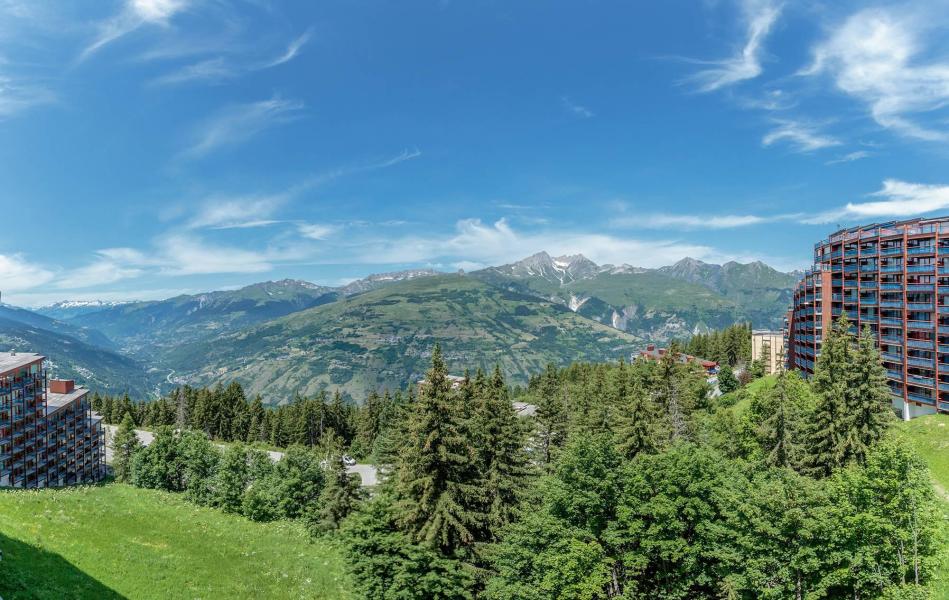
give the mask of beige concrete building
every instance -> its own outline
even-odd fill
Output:
[[[769,375],[777,372],[784,367],[784,359],[785,353],[784,340],[784,336],[782,332],[778,332],[759,330],[752,331],[752,360],[761,360],[764,366],[765,373]]]

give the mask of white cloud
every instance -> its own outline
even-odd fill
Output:
[[[927,10],[925,16],[874,8],[861,11],[851,16],[814,50],[814,62],[800,74],[810,76],[828,73],[840,90],[866,104],[874,120],[880,125],[910,137],[932,141],[947,141],[949,136],[944,128],[930,128],[911,117],[938,110],[949,104],[949,61],[945,58],[932,58],[932,49],[926,47],[925,35],[938,20],[932,18],[931,11]],[[933,39],[945,39],[941,33]]]
[[[458,222],[453,233],[446,235],[390,237],[354,243],[346,248],[332,250],[334,261],[375,264],[402,264],[439,262],[441,258],[452,264],[484,264],[497,265],[528,256],[540,250],[546,250],[556,255],[581,253],[599,263],[617,263],[630,262],[640,266],[654,267],[664,265],[687,256],[714,261],[727,260],[731,258],[707,246],[672,240],[641,240],[594,233],[552,230],[533,232],[521,232],[514,229],[503,219],[487,225],[478,219],[466,219]]]
[[[711,92],[740,82],[758,77],[762,72],[761,57],[764,42],[781,13],[782,5],[772,0],[741,0],[740,5],[746,28],[746,40],[740,51],[734,56],[724,60],[711,62],[712,66],[691,76],[690,80],[698,85],[699,92]]]
[[[281,65],[291,61],[297,56],[305,44],[309,41],[312,32],[308,30],[289,44],[285,52],[280,56],[271,61],[259,66],[259,68],[269,68]]]
[[[202,228],[225,229],[234,229],[256,227],[269,225],[279,222],[269,218],[278,207],[286,200],[286,196],[278,196],[235,198],[213,198],[205,202],[200,211],[187,222],[187,227],[193,229]]]
[[[99,33],[93,42],[84,49],[78,58],[80,62],[87,59],[107,45],[136,30],[145,25],[153,25],[166,26],[173,16],[187,7],[188,2],[184,0],[127,0],[122,10],[116,15],[99,25]]]
[[[588,119],[594,117],[595,113],[586,107],[573,102],[567,97],[565,96],[561,98],[562,104],[567,111],[577,117],[583,119]]]
[[[826,162],[825,164],[830,165],[852,162],[873,156],[871,152],[863,150],[848,153]]]
[[[44,87],[22,81],[0,73],[0,119],[12,116],[38,105],[49,104],[55,101],[55,97],[53,93]]]
[[[141,268],[124,265],[122,261],[116,260],[102,253],[99,259],[88,265],[68,272],[55,280],[54,287],[61,289],[76,289],[87,288],[114,283],[123,280],[139,276],[144,272]]]
[[[902,218],[913,217],[936,211],[949,209],[949,185],[942,185],[911,183],[893,179],[888,179],[883,182],[883,188],[871,195],[882,199],[868,202],[856,203],[852,202],[843,207],[818,214],[801,218],[801,222],[809,224],[820,224],[853,220],[871,220],[879,218]]]
[[[611,222],[612,226],[631,228],[660,229],[671,228],[690,229],[725,229],[749,226],[764,223],[775,219],[753,215],[724,215],[720,216],[704,215],[648,214],[616,218]]]
[[[274,125],[288,122],[297,116],[303,107],[302,102],[287,100],[275,96],[267,100],[231,106],[226,108],[203,123],[194,131],[195,142],[183,152],[182,156],[189,158],[200,158],[222,147],[242,143],[253,137],[262,131]]]
[[[840,145],[842,141],[821,133],[815,126],[790,120],[776,121],[777,126],[763,137],[762,142],[763,146],[770,146],[778,142],[783,141],[790,143],[797,152],[810,152],[829,147]]]
[[[292,61],[300,52],[311,36],[309,31],[292,41],[284,52],[276,58],[262,62],[251,63],[229,60],[222,56],[206,59],[195,63],[182,66],[178,69],[153,79],[147,83],[152,86],[166,86],[177,85],[195,82],[219,83],[236,78],[248,73],[272,68]]]
[[[171,234],[159,240],[160,253],[158,259],[162,263],[161,272],[167,275],[181,275],[235,273],[258,273],[272,270],[272,265],[267,253],[227,246],[211,245],[197,238],[179,234]]]
[[[45,284],[52,280],[54,276],[52,272],[38,265],[29,262],[20,254],[6,255],[0,254],[0,292],[14,292],[34,288]]]
[[[339,229],[338,226],[323,224],[302,223],[298,225],[298,230],[301,236],[309,239],[318,240],[325,240]]]
[[[196,81],[215,82],[221,82],[235,77],[239,74],[223,58],[220,57],[201,61],[190,65],[186,65],[177,70],[151,80],[148,85],[159,86],[174,85]]]

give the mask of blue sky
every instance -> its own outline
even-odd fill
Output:
[[[536,252],[583,253],[597,262],[657,267],[688,255],[712,262],[760,259],[785,270],[807,265],[813,243],[840,225],[949,213],[949,34],[949,7],[939,2],[892,3],[747,0],[639,2],[611,1],[367,1],[166,0],[74,1],[0,0],[0,202],[6,226],[0,240],[0,288],[6,301],[32,306],[56,300],[156,298],[288,277],[335,285],[370,273],[422,266],[449,270],[508,262]]]

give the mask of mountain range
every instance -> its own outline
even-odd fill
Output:
[[[597,264],[581,255],[553,257],[542,251],[517,262],[466,273],[448,274],[426,269],[378,274],[337,288],[295,280],[264,282],[241,288],[146,302],[62,302],[32,311],[3,306],[0,315],[0,344],[50,355],[55,372],[74,377],[98,389],[146,395],[179,384],[206,385],[236,380],[269,403],[286,402],[295,395],[338,389],[358,400],[373,388],[402,386],[423,377],[432,346],[440,342],[452,368],[500,366],[514,382],[521,383],[548,363],[565,364],[575,360],[608,360],[628,357],[648,342],[662,342],[746,320],[756,327],[779,327],[797,277],[760,263],[713,265],[689,258],[659,269]]]

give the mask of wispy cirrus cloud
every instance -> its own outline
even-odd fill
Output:
[[[949,141],[944,114],[941,122],[933,123],[933,112],[945,108],[949,103],[949,49],[930,43],[945,39],[944,29],[939,36],[934,32],[940,21],[929,7],[918,11],[877,8],[863,10],[850,16],[823,41],[815,47],[813,63],[799,73],[804,76],[828,75],[838,89],[865,104],[871,116],[879,125],[909,137],[929,141]],[[930,124],[923,119],[929,114]]]
[[[593,117],[596,115],[593,111],[586,107],[576,103],[566,96],[561,96],[561,102],[565,110],[569,113],[581,119],[588,119]]]
[[[233,105],[225,108],[199,125],[193,133],[194,143],[181,153],[181,157],[193,159],[203,157],[221,148],[242,143],[273,126],[289,122],[298,117],[304,106],[302,102],[282,98],[277,95],[269,99],[250,103]]]
[[[310,31],[291,41],[286,50],[280,55],[274,58],[261,61],[257,60],[230,58],[219,56],[184,65],[163,75],[150,80],[147,85],[154,87],[161,86],[170,86],[191,83],[205,83],[216,84],[235,79],[252,72],[265,70],[288,63],[298,56],[301,50],[310,38]]]
[[[5,75],[0,72],[0,119],[8,118],[37,106],[48,104],[55,102],[55,96],[52,91],[42,86]]]
[[[870,195],[880,199],[863,202],[851,202],[842,207],[804,218],[802,222],[810,224],[818,224],[838,222],[848,220],[871,220],[881,218],[904,218],[920,216],[931,212],[949,209],[949,185],[912,183],[895,179],[887,179],[880,190]]]
[[[831,165],[853,162],[867,158],[873,155],[870,151],[862,150],[847,153],[836,158],[828,161],[824,164]]]
[[[30,262],[21,254],[10,254],[6,255],[0,254],[0,292],[13,292],[30,289],[47,283],[55,277],[53,272],[39,265]]]
[[[197,214],[190,218],[186,224],[186,228],[193,229],[205,228],[216,229],[241,229],[265,226],[280,222],[270,218],[273,214],[287,199],[286,194],[262,197],[217,197],[206,200]]]
[[[146,25],[167,26],[172,17],[187,8],[190,0],[126,0],[120,12],[99,25],[99,32],[95,39],[83,49],[78,58],[78,62],[84,61],[106,46]]]
[[[775,120],[776,126],[762,138],[762,145],[767,147],[783,141],[789,144],[795,151],[804,153],[811,152],[825,148],[841,145],[841,141],[829,135],[822,133],[819,128],[815,125],[792,120]]]
[[[747,37],[738,54],[724,60],[708,61],[709,67],[690,76],[687,80],[696,85],[699,92],[712,92],[759,76],[763,71],[761,60],[764,49],[764,42],[782,12],[782,4],[773,0],[739,0]]]
[[[664,214],[660,213],[621,217],[611,220],[611,226],[622,228],[657,229],[682,229],[691,230],[714,229],[727,229],[745,227],[764,223],[775,219],[756,215],[705,215],[683,214]]]

